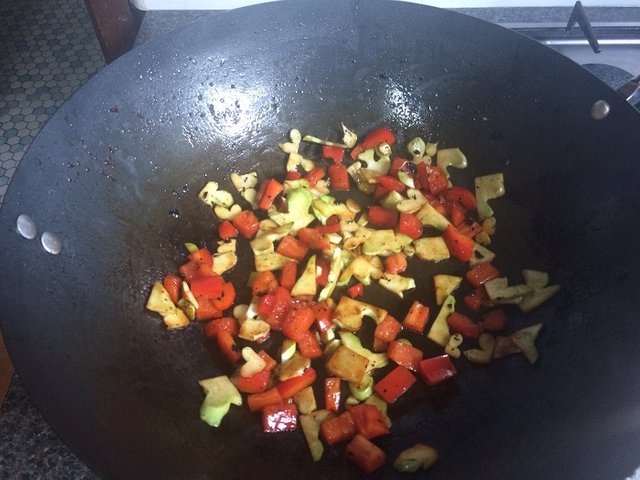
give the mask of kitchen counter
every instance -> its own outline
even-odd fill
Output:
[[[52,430],[40,414],[23,387],[20,377],[16,374],[13,378],[4,403],[0,411],[0,478],[5,479],[42,478],[95,479],[99,477],[74,455]],[[552,22],[565,22],[572,8],[547,8],[543,9],[527,8],[493,8],[491,9],[458,9],[457,11],[473,15],[494,22],[507,23],[529,22],[533,20]],[[216,15],[216,12],[162,11],[151,11],[145,15],[135,45],[140,45],[184,24],[207,15]],[[640,8],[619,9],[611,8],[598,8],[588,11],[591,21],[640,21]],[[73,88],[67,94],[72,94]]]

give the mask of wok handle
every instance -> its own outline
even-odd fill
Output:
[[[634,95],[634,94],[640,90],[640,74],[634,78],[630,80],[621,87],[617,89],[617,92],[623,96],[629,102]]]

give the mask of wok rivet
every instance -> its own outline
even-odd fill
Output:
[[[35,223],[29,215],[22,214],[18,216],[16,224],[17,232],[25,238],[28,239],[34,239],[37,234],[37,229]]]
[[[591,109],[591,115],[593,119],[597,120],[601,120],[605,118],[610,112],[610,105],[606,101],[602,100],[597,100],[593,105]]]
[[[60,241],[57,235],[51,232],[47,231],[42,234],[41,239],[41,243],[44,249],[49,253],[53,255],[57,255],[61,252],[62,246]]]

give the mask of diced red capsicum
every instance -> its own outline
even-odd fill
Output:
[[[325,175],[325,170],[320,167],[316,167],[307,174],[305,178],[308,182],[310,187],[314,187],[318,181],[320,181]]]
[[[304,333],[308,331],[315,321],[314,313],[311,307],[295,304],[289,314],[283,322],[282,329],[283,334],[296,342],[300,340]]]
[[[261,349],[258,353],[258,355],[264,360],[265,364],[264,370],[269,371],[271,371],[278,365],[275,359],[272,358],[266,351],[262,350]]]
[[[250,239],[254,237],[257,232],[259,228],[259,223],[258,219],[254,213],[250,210],[244,210],[234,217],[233,221],[233,225],[244,238]]]
[[[423,354],[421,350],[403,342],[394,341],[389,344],[387,351],[389,358],[398,364],[412,371],[417,371],[419,364],[423,357]]]
[[[368,133],[360,144],[363,150],[367,150],[371,148],[374,148],[383,143],[386,143],[390,145],[394,144],[396,140],[394,133],[390,130],[386,128],[379,128],[372,130]]]
[[[351,298],[355,298],[363,295],[364,291],[364,285],[360,282],[358,282],[347,289],[347,293]]]
[[[222,240],[228,240],[237,237],[238,233],[237,229],[233,225],[229,220],[225,220],[219,225],[218,230],[219,235]]]
[[[280,330],[292,307],[292,300],[289,291],[282,287],[278,287],[274,293],[275,299],[272,311],[266,318],[267,321],[273,330]]]
[[[393,274],[398,274],[403,272],[408,268],[408,263],[406,257],[402,252],[398,252],[388,257],[384,260],[385,272]]]
[[[315,335],[312,331],[308,330],[301,334],[298,338],[297,342],[297,347],[300,354],[305,357],[310,358],[318,358],[323,355],[323,351]]]
[[[316,371],[311,367],[309,367],[299,376],[291,378],[279,384],[276,388],[283,399],[289,399],[305,388],[313,384],[316,379]]]
[[[328,167],[328,171],[331,185],[334,190],[349,190],[349,176],[348,171],[346,166],[341,164],[340,165],[334,164]]]
[[[170,298],[173,303],[177,303],[180,297],[181,285],[182,280],[176,275],[166,275],[163,280],[163,286],[168,293]]]
[[[449,356],[447,354],[422,360],[419,365],[419,371],[421,376],[426,383],[431,386],[436,385],[456,375],[457,371]]]
[[[314,228],[323,234],[334,233],[340,232],[340,227],[339,218],[335,215],[328,218],[325,225],[319,225]]]
[[[458,232],[455,226],[449,224],[442,235],[451,255],[460,260],[466,262],[470,260],[476,243],[470,238]]]
[[[286,404],[265,406],[262,413],[263,428],[264,432],[270,433],[275,432],[292,431],[297,428],[297,417],[298,413],[297,408],[294,403],[288,403]]]
[[[484,262],[476,265],[468,271],[465,275],[466,278],[473,286],[477,288],[484,284],[487,281],[500,276],[500,272],[492,264],[488,262]]]
[[[282,404],[284,400],[280,394],[277,388],[274,387],[261,393],[257,393],[251,394],[247,396],[247,404],[250,410],[254,412],[261,410],[266,407],[270,405],[277,405]]]
[[[398,223],[397,227],[399,232],[408,236],[415,240],[421,237],[423,232],[423,226],[422,222],[418,219],[416,215],[410,213],[400,212]]]
[[[271,294],[263,295],[258,302],[258,314],[264,317],[268,316],[272,312],[275,302],[275,295]]]
[[[313,228],[303,228],[298,231],[298,236],[301,242],[305,244],[308,248],[316,250],[330,250],[330,244],[328,240],[317,230]]]
[[[297,263],[293,260],[286,263],[282,269],[281,276],[280,285],[284,288],[289,291],[292,289],[295,284],[297,277]]]
[[[376,406],[368,404],[359,404],[349,409],[350,412],[356,426],[358,433],[367,439],[372,439],[380,436],[389,434],[390,432],[380,411]]]
[[[482,328],[480,324],[476,323],[465,315],[454,311],[447,319],[447,324],[450,330],[454,332],[459,333],[464,336],[474,338],[478,338],[482,332]]]
[[[238,374],[230,378],[239,391],[250,394],[264,392],[268,386],[271,374],[270,371],[264,370],[253,375],[246,377]]]
[[[226,331],[233,336],[237,335],[239,331],[238,323],[236,319],[229,317],[223,317],[212,320],[205,324],[203,330],[206,337],[211,338],[216,338],[220,331]]]
[[[324,390],[325,408],[332,411],[337,412],[339,411],[341,398],[341,391],[340,378],[336,377],[328,377],[324,379]]]
[[[406,368],[402,366],[398,366],[374,385],[374,391],[388,403],[393,403],[409,389],[416,381],[415,376]]]
[[[363,435],[357,434],[346,447],[345,452],[348,458],[361,468],[367,473],[371,473],[383,466],[386,460],[386,455],[384,451],[363,436]]]
[[[343,161],[345,149],[339,147],[333,146],[324,145],[322,148],[322,157],[326,159],[331,160],[336,164],[341,164]]]
[[[324,286],[327,284],[330,270],[330,264],[325,260],[321,258],[316,260],[316,267],[317,271],[316,282],[318,286]]]
[[[471,293],[466,295],[463,300],[465,304],[470,310],[475,311],[479,311],[483,304],[489,300],[489,298],[484,287],[480,285],[475,291]]]
[[[404,319],[402,324],[404,328],[420,333],[422,333],[428,321],[429,308],[415,299],[413,303]]]
[[[277,279],[274,274],[270,271],[264,271],[258,273],[254,279],[252,285],[252,294],[253,296],[269,294],[273,294],[278,287],[278,283]]]
[[[398,222],[398,211],[389,209],[383,207],[377,206],[370,206],[368,210],[368,218],[369,224],[376,227],[383,228],[394,228]]]
[[[203,298],[207,298],[212,300],[218,298],[222,294],[223,278],[217,275],[193,279],[190,284],[190,289],[197,301]]]
[[[241,354],[238,350],[235,341],[232,336],[227,330],[222,330],[218,332],[216,338],[217,342],[221,350],[230,363],[234,364],[238,362],[241,358]]]
[[[401,182],[398,179],[388,175],[383,175],[378,178],[378,183],[388,190],[397,192],[402,193],[406,192],[407,187]]]
[[[270,179],[262,184],[261,189],[258,195],[258,204],[259,208],[265,211],[272,207],[274,201],[279,194],[283,191],[284,187],[282,184],[274,179]]]
[[[410,161],[400,157],[395,157],[392,162],[391,167],[388,173],[389,176],[396,177],[398,176],[398,172],[402,171],[407,172],[409,171],[409,167]]]
[[[390,315],[386,315],[384,319],[379,323],[377,325],[374,332],[374,337],[385,343],[389,343],[395,340],[398,334],[402,329],[402,325],[400,322]]]
[[[327,444],[331,445],[352,439],[357,434],[357,430],[351,412],[347,411],[336,417],[326,420],[321,424],[320,431],[323,439]]]
[[[481,322],[481,325],[484,330],[497,331],[503,330],[506,327],[507,319],[505,312],[501,309],[494,309],[485,314]]]
[[[333,309],[325,302],[320,302],[314,304],[312,308],[314,312],[315,320],[320,331],[323,332],[327,331],[333,324]]]
[[[475,196],[471,191],[463,187],[456,186],[448,189],[442,194],[446,200],[453,201],[457,202],[464,206],[465,209],[470,210],[477,210],[477,204]]]
[[[447,200],[445,205],[448,211],[449,217],[452,224],[457,227],[465,222],[466,218],[466,213],[464,207],[459,202]]]

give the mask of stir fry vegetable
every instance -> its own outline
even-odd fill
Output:
[[[497,255],[487,248],[497,229],[495,213],[489,202],[506,194],[504,176],[499,172],[475,178],[474,191],[453,183],[454,169],[465,169],[469,160],[458,148],[441,148],[416,136],[406,146],[410,161],[392,153],[399,138],[387,128],[375,128],[362,138],[342,124],[342,141],[331,141],[293,129],[280,147],[286,157],[283,178],[259,179],[256,172],[232,173],[229,180],[244,201],[236,203],[233,193],[220,188],[221,182],[208,181],[197,196],[219,219],[216,251],[187,242],[187,262],[152,287],[146,308],[161,315],[168,329],[184,328],[196,320],[204,322],[203,331],[228,360],[229,374],[200,381],[206,395],[201,407],[202,420],[218,428],[233,404],[260,413],[263,431],[273,433],[297,430],[300,426],[314,462],[323,457],[324,445],[345,444],[345,456],[369,474],[386,463],[386,454],[375,444],[376,437],[394,434],[387,411],[388,404],[399,402],[418,384],[427,389],[456,378],[466,362],[485,364],[503,357],[520,354],[533,364],[539,357],[535,342],[543,326],[538,321],[518,330],[511,328],[507,309],[519,307],[522,312],[530,312],[559,292],[559,285],[549,285],[548,273],[530,269],[522,269],[522,283],[511,283],[492,263]],[[393,465],[403,473],[431,467],[440,454],[427,444],[417,444],[401,453]],[[253,253],[253,269],[245,285],[226,281],[224,275],[238,264],[237,242],[246,242]],[[373,300],[363,300],[376,283],[387,296],[412,299],[411,307],[397,319]],[[415,298],[416,280],[407,273],[414,264],[423,262],[433,273],[434,298]],[[437,272],[439,261],[467,265],[464,276]],[[370,205],[361,205],[343,193],[354,188],[371,196]],[[320,151],[317,159],[304,158],[301,144],[315,144]],[[236,289],[247,288],[251,298],[248,304],[236,304]],[[410,340],[430,341],[432,350],[415,347]]]

